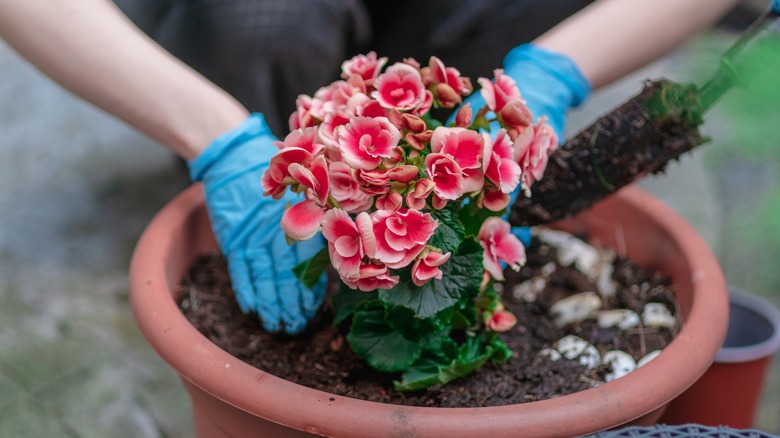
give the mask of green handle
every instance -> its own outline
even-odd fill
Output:
[[[749,47],[766,35],[776,33],[773,25],[780,16],[780,7],[772,7],[764,12],[740,37],[723,55],[720,60],[719,67],[710,79],[701,86],[698,94],[702,113],[710,109],[718,99],[737,83],[739,79],[739,61],[744,55]]]

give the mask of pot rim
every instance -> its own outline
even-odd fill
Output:
[[[202,184],[194,184],[164,207],[152,221],[142,235],[132,257],[130,269],[130,300],[137,323],[150,344],[187,381],[231,405],[271,421],[301,430],[329,435],[337,432],[346,436],[372,436],[382,429],[378,425],[389,422],[390,430],[415,431],[415,436],[474,435],[487,432],[508,435],[523,430],[537,430],[552,435],[580,435],[603,429],[604,416],[611,415],[612,424],[623,424],[657,409],[682,392],[702,375],[710,365],[725,336],[728,307],[725,282],[717,261],[707,246],[691,226],[658,199],[634,187],[625,188],[611,197],[624,208],[638,210],[658,224],[677,244],[684,257],[690,261],[694,294],[690,311],[679,334],[656,359],[626,376],[600,386],[565,396],[524,404],[489,407],[457,408],[414,407],[371,402],[318,391],[276,377],[247,364],[218,348],[192,326],[179,310],[169,284],[178,285],[181,273],[171,273],[169,265],[175,244],[170,227],[182,227],[191,217],[204,209]],[[638,391],[647,391],[647,397],[636,397]]]

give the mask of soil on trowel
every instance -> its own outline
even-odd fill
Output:
[[[341,332],[332,323],[332,310],[325,305],[303,334],[292,336],[265,333],[257,316],[242,313],[235,300],[225,262],[221,255],[206,255],[195,263],[182,283],[179,304],[184,314],[197,329],[226,352],[270,374],[312,388],[343,396],[373,401],[417,406],[466,407],[494,406],[536,401],[581,391],[602,383],[611,366],[602,365],[589,370],[576,360],[553,360],[538,353],[566,335],[576,335],[596,346],[600,353],[612,350],[623,350],[638,359],[655,350],[662,350],[675,336],[675,328],[653,328],[640,326],[631,329],[601,328],[593,318],[561,327],[556,326],[548,308],[562,297],[598,289],[588,277],[572,266],[562,266],[558,263],[555,248],[535,239],[528,249],[528,262],[519,272],[506,271],[507,282],[502,289],[505,306],[518,317],[518,325],[500,336],[514,352],[514,357],[502,364],[489,363],[471,375],[444,385],[439,385],[417,392],[394,392],[392,382],[401,376],[377,372],[352,353]],[[676,315],[676,305],[666,278],[657,273],[647,272],[626,259],[615,257],[612,278],[617,290],[613,296],[604,300],[603,308],[630,309],[641,316],[645,303],[660,302]],[[545,288],[532,302],[518,294],[516,286],[541,275],[545,276]]]

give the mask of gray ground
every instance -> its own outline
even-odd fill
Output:
[[[180,165],[170,153],[59,89],[0,42],[0,188],[0,287],[0,437],[106,437],[111,436],[168,437],[192,435],[189,404],[175,374],[151,351],[133,324],[127,297],[126,272],[134,242],[154,213],[187,183]],[[705,131],[714,141],[670,167],[666,175],[649,179],[641,184],[666,201],[695,226],[717,253],[730,284],[755,292],[780,305],[780,277],[775,264],[780,254],[780,232],[778,225],[780,154],[771,148],[755,147],[734,135],[733,121],[718,111],[708,115]],[[731,39],[730,35],[708,34],[648,68],[593,96],[589,104],[573,115],[569,128],[573,131],[637,91],[643,78],[664,75],[681,81],[691,77],[701,63],[710,65],[713,50]],[[776,360],[767,385],[755,426],[780,435],[780,360]]]

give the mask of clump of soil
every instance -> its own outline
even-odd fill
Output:
[[[641,92],[595,122],[562,145],[551,154],[543,177],[532,186],[533,197],[519,197],[511,209],[510,224],[517,226],[528,226],[551,223],[577,213],[612,194],[617,190],[651,173],[662,172],[668,163],[708,140],[699,133],[698,127],[702,122],[697,89],[692,86],[679,84],[666,80],[647,82]]]
[[[596,286],[578,269],[557,264],[556,249],[535,239],[528,251],[528,262],[518,273],[507,270],[504,298],[505,306],[516,315],[519,322],[511,331],[502,334],[502,339],[516,354],[504,364],[488,364],[471,375],[447,384],[412,393],[393,392],[392,381],[400,377],[377,372],[352,353],[338,328],[332,325],[332,310],[325,305],[305,333],[294,337],[265,333],[256,315],[242,314],[235,300],[225,262],[221,255],[204,256],[192,268],[183,282],[179,303],[184,314],[197,329],[226,352],[268,373],[305,386],[339,395],[373,401],[417,406],[462,407],[494,406],[536,401],[577,392],[604,382],[604,375],[611,370],[605,365],[589,370],[574,360],[552,360],[538,353],[566,335],[576,335],[596,346],[600,353],[610,350],[624,350],[638,360],[650,351],[663,349],[673,338],[675,329],[659,328],[601,328],[593,318],[559,328],[554,323],[548,308],[558,299],[587,290],[596,291]],[[615,258],[613,278],[618,292],[604,302],[604,308],[630,309],[641,315],[644,304],[651,302],[662,302],[674,313],[675,302],[665,278],[659,274],[647,272],[628,260]],[[543,269],[547,276],[544,291],[532,302],[517,298],[511,292],[516,284],[541,275]],[[550,274],[550,262],[555,264],[555,270]]]

